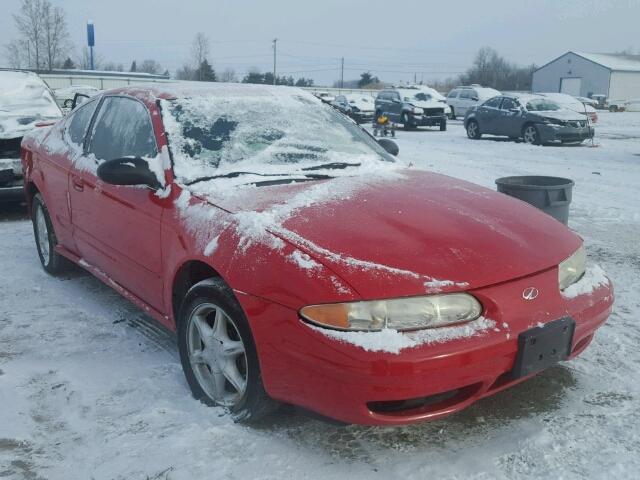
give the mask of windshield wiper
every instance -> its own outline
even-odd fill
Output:
[[[290,174],[283,173],[279,174],[273,173],[262,173],[246,171],[237,171],[224,174],[200,177],[186,183],[187,187],[188,186],[204,181],[207,181],[220,178],[234,178],[238,177],[242,175],[246,175],[269,176],[267,177],[276,176],[289,176]]]
[[[190,186],[196,183],[221,178],[235,178],[244,175],[253,175],[267,177],[291,177],[297,174],[296,172],[286,173],[263,173],[244,171],[238,171],[225,174],[211,176],[201,177],[185,183],[185,185]],[[310,173],[308,174],[302,174],[304,178],[299,181],[329,179],[334,177],[327,175]],[[248,184],[259,183],[264,183],[262,182],[252,182]],[[283,180],[274,180],[272,181],[279,182]]]
[[[291,183],[305,182],[312,181],[316,181],[335,178],[331,176],[317,174],[319,175],[306,175],[302,178],[300,177],[281,179],[277,179],[261,181],[251,182],[243,185],[268,186],[279,185]]]
[[[309,167],[301,168],[302,171],[308,171],[328,169],[344,169],[348,167],[354,167],[361,166],[361,163],[334,162],[330,162],[332,163],[328,163]]]

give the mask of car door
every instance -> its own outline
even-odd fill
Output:
[[[142,157],[151,162],[160,162],[155,134],[147,107],[139,100],[123,96],[106,96],[102,100],[93,120],[85,144],[83,153],[77,161],[70,177],[71,207],[74,237],[78,249],[84,260],[106,273],[110,278],[153,307],[162,311],[162,261],[160,241],[161,222],[163,210],[160,200],[152,189],[136,186],[118,186],[107,184],[98,179],[96,174],[97,166],[103,161],[126,157]]]
[[[492,134],[497,134],[497,124],[500,113],[499,108],[503,97],[494,97],[477,107],[476,114],[476,118],[479,124],[481,133]]]
[[[497,134],[512,137],[519,137],[520,135],[522,124],[522,111],[519,103],[515,98],[505,97],[502,102],[499,115],[496,122],[496,130]]]
[[[389,113],[390,99],[390,92],[382,91],[384,92],[380,92],[376,98],[375,104],[376,112]]]
[[[399,92],[393,91],[390,94],[390,98],[391,100],[389,105],[388,110],[390,118],[393,122],[400,122],[402,113],[402,106],[403,104]]]
[[[54,144],[55,148],[46,149],[47,155],[36,153],[39,157],[39,165],[42,170],[43,192],[50,216],[54,223],[57,239],[60,244],[72,252],[76,252],[76,248],[73,240],[71,214],[68,187],[70,171],[72,170],[74,161],[82,152],[85,137],[94,113],[99,102],[94,100],[73,111],[64,121],[53,127],[45,142],[45,146]]]
[[[470,107],[475,103],[470,99],[473,95],[473,91],[469,89],[464,90],[460,90],[460,94],[458,97],[458,102],[456,106],[456,115],[465,116]]]

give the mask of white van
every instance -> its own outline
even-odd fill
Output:
[[[456,87],[448,93],[446,100],[451,109],[450,118],[454,119],[457,117],[464,117],[469,109],[495,96],[501,95],[501,92],[494,89],[473,84],[475,85]]]

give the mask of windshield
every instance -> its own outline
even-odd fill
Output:
[[[546,99],[534,99],[526,103],[526,110],[531,111],[556,111],[561,109],[560,105],[550,100]]]
[[[163,118],[174,160],[174,171],[178,179],[187,183],[203,177],[241,170],[277,173],[297,171],[305,167],[335,162],[364,164],[368,162],[393,161],[377,142],[350,120],[339,114],[332,108],[304,95],[246,95],[233,97],[221,96],[184,98],[162,101]]]

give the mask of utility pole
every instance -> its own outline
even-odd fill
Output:
[[[341,60],[341,75],[340,86],[342,90],[344,87],[344,57],[342,57]]]
[[[273,41],[273,85],[276,85],[276,68],[277,48],[277,38],[274,38]]]

